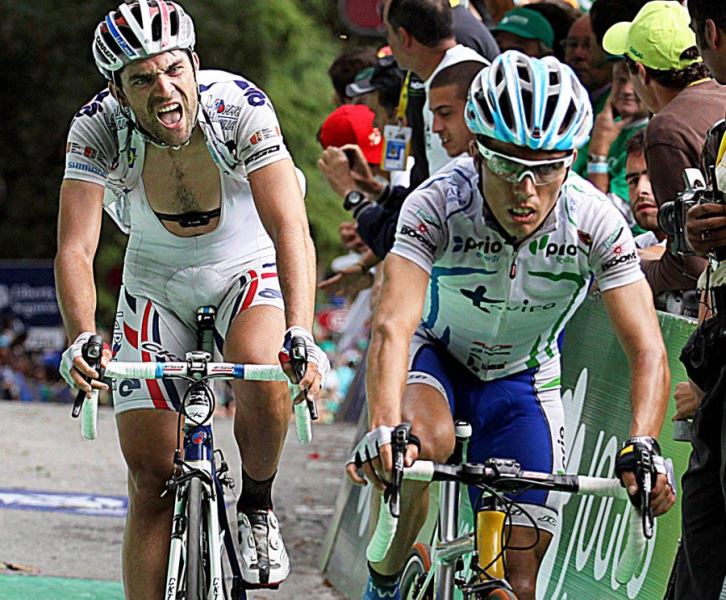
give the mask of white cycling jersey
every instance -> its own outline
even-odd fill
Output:
[[[259,218],[247,179],[249,173],[269,164],[289,157],[274,109],[266,95],[253,84],[240,76],[217,70],[203,70],[198,73],[200,96],[198,120],[212,158],[220,170],[222,199],[220,220],[216,230],[195,237],[180,237],[167,230],[151,208],[145,194],[142,178],[146,142],[137,129],[131,128],[118,103],[107,89],[99,93],[77,113],[71,125],[66,148],[65,178],[96,183],[105,187],[104,208],[129,238],[124,267],[124,285],[131,294],[146,297],[165,306],[177,305],[182,300],[187,300],[190,307],[219,303],[245,266],[265,258],[274,263],[274,247]]]
[[[490,214],[478,189],[478,176],[472,158],[461,158],[451,162],[449,167],[425,182],[408,197],[402,208],[392,252],[410,260],[431,275],[421,327],[429,336],[433,336],[461,363],[482,380],[488,381],[542,365],[559,355],[558,336],[585,297],[593,274],[602,292],[643,279],[633,237],[623,218],[602,193],[572,172],[563,186],[555,207],[535,234],[515,247]]]

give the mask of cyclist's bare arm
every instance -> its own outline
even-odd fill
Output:
[[[629,362],[631,374],[631,405],[632,415],[630,435],[658,437],[665,415],[670,387],[670,375],[667,356],[654,307],[650,288],[644,279],[633,283],[606,291],[603,296],[610,319]],[[667,484],[666,475],[660,474],[652,494],[652,507],[656,515],[666,512],[675,501],[673,491]],[[623,478],[627,488],[637,490],[634,474],[624,473]]]
[[[292,160],[284,159],[267,165],[248,174],[255,204],[263,225],[275,245],[278,274],[285,304],[287,327],[298,326],[310,331],[313,323],[315,286],[315,251],[310,235],[303,197]],[[300,382],[303,387],[309,387],[317,377],[313,365],[309,364],[304,379]]]
[[[58,300],[64,323],[71,343],[81,332],[96,331],[95,315],[96,305],[96,293],[94,281],[93,264],[99,240],[102,220],[104,188],[98,184],[66,178],[61,185],[58,230],[58,249],[55,260],[55,277]],[[79,388],[90,391],[89,385],[74,373],[74,378]],[[82,360],[76,366],[90,376],[93,372]],[[98,387],[107,387],[99,383]]]
[[[429,278],[428,273],[410,260],[394,254],[389,254],[384,261],[384,278],[380,296],[374,315],[366,376],[367,397],[370,428],[374,429],[380,426],[396,427],[401,421],[401,401],[407,378],[409,347],[412,336],[421,319]],[[384,446],[381,452],[383,467],[387,472],[391,470],[391,459],[390,446]],[[358,476],[353,465],[348,465],[349,476],[357,483],[363,483],[363,479]],[[416,448],[409,446],[409,460],[415,458]]]

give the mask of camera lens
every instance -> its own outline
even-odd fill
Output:
[[[657,217],[659,226],[667,235],[672,236],[676,234],[676,225],[675,221],[676,217],[676,207],[674,201],[664,203],[659,209]]]

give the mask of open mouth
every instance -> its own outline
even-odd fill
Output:
[[[508,209],[508,211],[513,220],[518,223],[527,223],[535,219],[536,212],[533,208],[527,207],[517,207]]]
[[[181,123],[183,115],[183,110],[181,104],[176,102],[167,105],[157,110],[157,118],[166,128],[175,128]]]

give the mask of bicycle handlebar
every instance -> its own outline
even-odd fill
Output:
[[[291,389],[294,398],[299,392],[299,386],[290,383],[282,368],[278,365],[267,365],[224,363],[206,362],[206,379],[262,381],[287,381]],[[189,362],[110,362],[105,370],[104,376],[111,378],[150,379],[159,379],[182,378],[190,377]],[[296,429],[299,441],[304,444],[310,443],[312,436],[310,414],[304,403],[295,404],[295,413]],[[86,426],[85,407],[89,404],[87,400],[84,404],[83,428]],[[95,431],[95,411],[93,418]]]
[[[559,475],[521,470],[514,461],[494,459],[484,464],[447,465],[421,460],[403,470],[403,479],[424,482],[451,480],[469,484],[484,484],[494,488],[511,490],[520,487],[534,488],[620,499],[627,499],[629,494],[618,479],[571,475]],[[629,515],[627,541],[615,571],[616,580],[622,584],[628,583],[638,568],[645,551],[646,539],[643,529],[641,515],[628,501]],[[367,548],[366,557],[370,563],[380,562],[386,555],[397,529],[398,521],[383,498],[380,506],[378,524]]]

